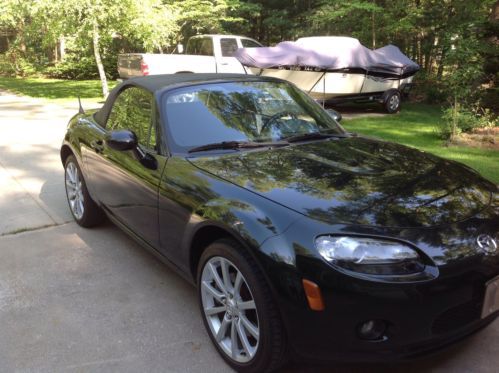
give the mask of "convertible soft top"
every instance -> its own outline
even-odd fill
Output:
[[[309,37],[299,39],[295,42],[287,41],[279,43],[275,47],[243,48],[237,50],[235,56],[243,65],[262,69],[273,68],[296,68],[314,71],[331,72],[352,69],[360,69],[366,72],[375,73],[389,77],[403,78],[415,74],[420,67],[406,56],[394,45],[390,45],[374,50],[367,48],[360,43],[358,39],[347,37]]]
[[[101,109],[95,113],[94,117],[97,123],[104,127],[110,112],[116,98],[122,90],[133,86],[142,88],[154,94],[157,92],[173,88],[195,84],[199,84],[211,82],[238,81],[255,81],[270,80],[275,81],[280,79],[242,74],[216,74],[214,73],[206,74],[180,73],[176,74],[155,75],[132,78],[124,81],[115,87],[110,93]]]

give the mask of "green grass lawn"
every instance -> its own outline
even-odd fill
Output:
[[[404,103],[400,113],[381,117],[370,117],[345,120],[341,123],[347,130],[410,146],[433,153],[439,156],[461,162],[475,169],[488,179],[499,184],[499,151],[459,146],[445,146],[444,142],[438,137],[437,130],[441,115],[440,107],[428,105]]]
[[[22,78],[0,77],[0,88],[7,89],[13,92],[23,95],[52,101],[53,102],[66,102],[75,100],[79,96],[86,101],[98,102],[103,100],[102,95],[101,84],[99,80],[66,80],[39,78]],[[110,90],[116,85],[116,81],[108,81]]]

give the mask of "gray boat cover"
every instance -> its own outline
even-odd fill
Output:
[[[273,47],[241,48],[236,51],[235,56],[243,65],[263,69],[278,68],[329,72],[351,70],[362,70],[374,75],[402,78],[413,75],[420,69],[419,65],[412,61],[395,46],[390,45],[374,50],[369,49],[361,44],[358,39],[347,37],[308,37],[299,39],[295,42],[288,41],[282,42]]]

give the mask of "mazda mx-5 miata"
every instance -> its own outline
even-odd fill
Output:
[[[397,144],[369,138],[345,131],[333,116],[290,83],[277,79],[243,75],[180,74],[136,78],[123,82],[113,90],[100,111],[81,111],[70,120],[61,151],[68,202],[76,222],[85,227],[94,226],[106,216],[197,286],[201,315],[212,342],[226,362],[240,372],[264,372],[278,368],[289,358],[321,360],[370,361],[407,358],[445,347],[492,322],[499,315],[499,196],[497,186],[464,165]]]

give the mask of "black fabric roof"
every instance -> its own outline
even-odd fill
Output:
[[[94,116],[95,120],[103,127],[106,122],[114,102],[119,93],[124,89],[131,87],[140,87],[154,94],[166,90],[192,84],[199,84],[218,81],[222,82],[233,81],[260,81],[264,80],[271,81],[279,81],[279,79],[243,74],[216,74],[212,73],[208,74],[178,73],[180,74],[174,74],[156,75],[132,78],[124,81],[115,87],[110,93],[103,106]]]

